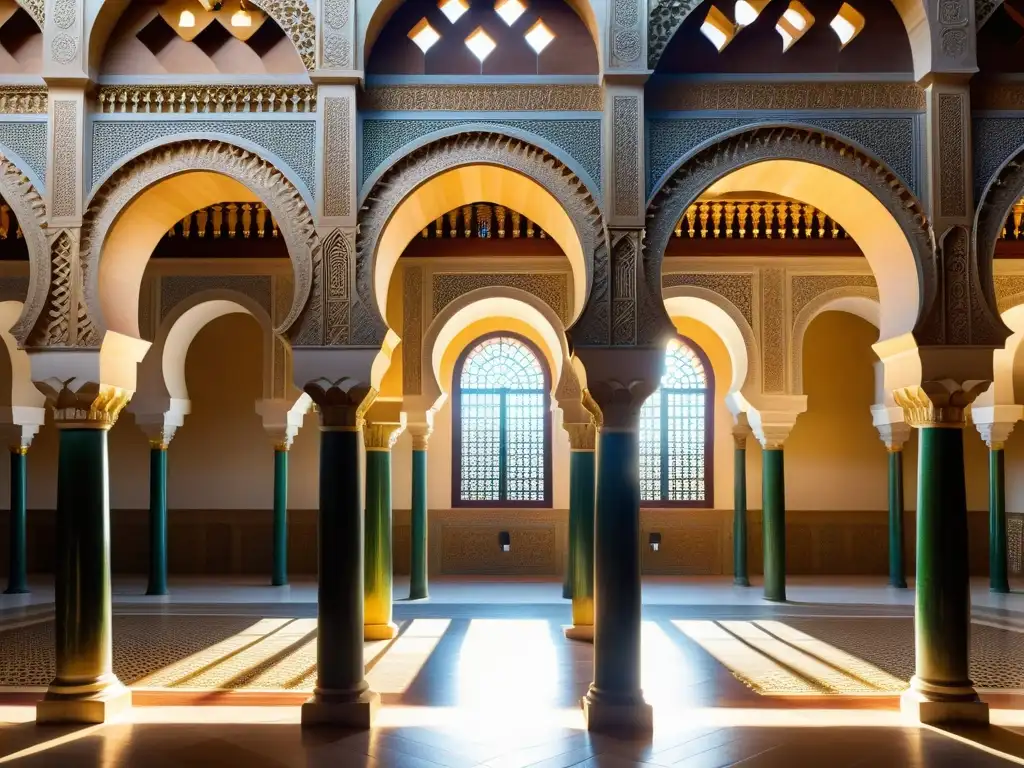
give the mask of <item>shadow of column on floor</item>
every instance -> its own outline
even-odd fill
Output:
[[[961,724],[940,726],[929,726],[933,730],[961,742],[1015,761],[1019,763],[1024,759],[1024,733],[1004,727],[990,725],[986,726]]]

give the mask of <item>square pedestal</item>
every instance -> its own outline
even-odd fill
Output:
[[[99,724],[107,722],[130,709],[132,702],[132,692],[121,684],[90,696],[48,696],[36,704],[36,722],[40,724],[70,723],[89,724]]]
[[[364,625],[364,641],[387,640],[395,638],[398,632],[398,627],[394,622],[385,624],[368,624]]]
[[[301,705],[301,723],[303,727],[318,726],[334,726],[367,730],[371,727],[380,706],[380,694],[368,690],[357,701],[334,701],[329,698],[323,698],[315,695]]]
[[[653,733],[653,707],[646,702],[623,705],[591,701],[585,696],[581,701],[587,730],[591,732],[628,735],[644,735]]]
[[[989,724],[989,705],[979,700],[957,701],[933,700],[927,698],[918,691],[908,690],[901,697],[901,709],[905,717],[915,722],[931,725],[955,723]]]
[[[593,643],[594,638],[594,625],[572,625],[563,627],[563,634],[567,639]]]

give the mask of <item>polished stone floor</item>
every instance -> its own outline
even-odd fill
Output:
[[[315,585],[304,583],[276,590],[256,582],[173,580],[170,598],[144,598],[139,579],[115,581],[115,672],[133,688],[136,705],[125,721],[81,730],[34,726],[32,706],[52,672],[52,608],[43,582],[30,597],[0,597],[0,763],[53,766],[455,766],[764,766],[990,766],[1024,761],[1024,595],[991,596],[983,582],[974,586],[972,671],[993,708],[993,727],[979,732],[950,732],[908,726],[900,719],[897,696],[913,668],[912,591],[894,590],[867,579],[792,580],[790,604],[766,603],[757,589],[737,589],[723,579],[659,579],[646,582],[643,633],[643,685],[657,715],[654,737],[642,741],[593,737],[585,733],[578,701],[592,678],[593,646],[565,641],[560,627],[569,621],[569,607],[554,581],[437,580],[430,601],[396,601],[397,639],[367,644],[367,678],[385,702],[377,726],[371,734],[301,731],[297,709],[315,680]]]

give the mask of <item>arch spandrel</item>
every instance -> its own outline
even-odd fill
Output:
[[[47,214],[45,200],[23,171],[0,150],[0,196],[9,205],[19,224],[26,242],[29,259],[29,281],[24,303],[20,316],[10,329],[12,335],[22,347],[29,341],[29,335],[39,320],[45,307],[52,269],[51,250],[52,233],[47,230]]]
[[[380,344],[386,330],[380,297],[385,295],[393,267],[384,278],[377,274],[380,249],[388,228],[400,206],[418,189],[440,175],[455,169],[476,166],[491,166],[513,172],[529,179],[554,198],[572,225],[586,272],[586,288],[580,297],[586,302],[594,276],[602,271],[597,262],[607,251],[603,249],[604,231],[602,215],[594,195],[571,169],[545,151],[527,142],[496,132],[479,132],[473,131],[444,138],[416,149],[397,162],[382,175],[366,195],[362,206],[359,234],[356,245],[355,298],[352,308],[351,344],[364,345]],[[397,265],[397,256],[391,255]]]
[[[138,338],[137,307],[142,274],[156,241],[182,216],[199,206],[192,193],[199,194],[198,188],[189,188],[189,174],[203,182],[219,179],[236,194],[248,195],[265,204],[279,225],[293,266],[294,290],[290,308],[278,330],[282,333],[289,331],[308,302],[318,275],[320,243],[311,215],[299,191],[278,169],[255,153],[221,141],[188,140],[169,143],[141,155],[115,172],[92,196],[83,221],[81,255],[85,304],[99,339],[107,329]],[[133,204],[165,181],[174,194],[155,207],[147,240],[113,254],[105,252],[112,232],[128,229]],[[108,323],[104,312],[105,307],[122,307],[115,322]],[[116,274],[102,266],[113,256],[121,265]]]

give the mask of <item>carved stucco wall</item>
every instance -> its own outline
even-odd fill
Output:
[[[47,121],[0,121],[0,146],[7,149],[25,163],[27,167],[42,183],[46,184]]]
[[[1019,116],[975,117],[972,121],[973,161],[975,198],[980,203],[982,192],[995,174],[997,169],[1013,157],[1024,145],[1024,115]]]
[[[918,195],[920,183],[918,121],[914,116],[882,117],[839,117],[832,115],[796,115],[792,113],[777,113],[738,118],[701,118],[653,117],[648,120],[648,192],[652,190],[655,184],[672,165],[701,145],[714,140],[716,136],[747,126],[770,123],[801,124],[816,127],[846,138],[862,146],[884,162]]]

